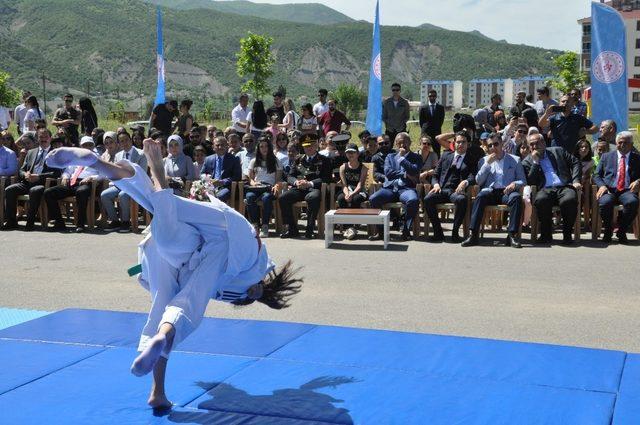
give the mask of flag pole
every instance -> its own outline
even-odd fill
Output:
[[[368,101],[366,123],[366,129],[373,135],[378,136],[382,134],[382,83],[380,39],[379,16],[379,0],[376,1],[375,17],[373,29],[372,48],[369,85],[368,94]]]

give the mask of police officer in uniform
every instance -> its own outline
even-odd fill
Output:
[[[300,236],[293,213],[293,205],[297,202],[304,200],[308,206],[305,238],[310,239],[314,238],[314,226],[321,202],[321,187],[323,183],[330,183],[332,176],[332,165],[330,159],[319,154],[317,146],[318,139],[316,134],[306,134],[301,136],[300,143],[304,150],[304,154],[299,156],[291,166],[287,181],[290,187],[279,199],[280,206],[284,223],[288,225],[288,229],[282,234],[280,238],[292,238]]]

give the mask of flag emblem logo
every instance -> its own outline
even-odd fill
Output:
[[[373,70],[374,74],[377,78],[381,80],[381,61],[380,54],[378,54],[375,58],[373,64]]]
[[[619,53],[611,51],[602,51],[597,57],[595,61],[592,65],[594,75],[598,81],[607,84],[613,83],[619,80],[623,76],[625,65],[623,57]]]

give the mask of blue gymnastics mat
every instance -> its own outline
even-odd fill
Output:
[[[170,412],[155,412],[146,406],[151,377],[135,378],[128,370],[135,353],[139,332],[147,319],[144,314],[73,309],[56,312],[0,331],[0,423],[21,424],[252,424],[297,425],[322,424],[574,424],[630,425],[640,423],[640,355],[615,351],[480,339],[275,322],[205,318],[200,328],[172,353],[167,375],[167,394],[176,405]]]

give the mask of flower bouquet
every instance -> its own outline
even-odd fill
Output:
[[[206,202],[210,202],[210,196],[214,196],[216,190],[215,186],[211,183],[211,177],[207,175],[199,180],[195,180],[192,184],[190,189],[189,198],[194,200]]]

